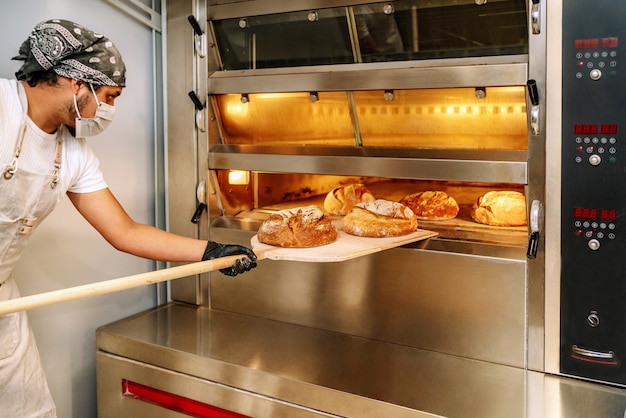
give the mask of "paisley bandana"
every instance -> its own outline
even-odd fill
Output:
[[[119,52],[112,42],[106,37],[73,22],[65,20],[55,19],[39,23],[20,47],[19,54],[13,60],[25,61],[15,75],[18,80],[30,81],[36,73],[52,69],[59,76],[81,81],[95,85],[118,86],[125,87],[126,69]]]

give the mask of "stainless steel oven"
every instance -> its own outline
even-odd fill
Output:
[[[512,0],[292,1],[188,1],[168,3],[168,142],[170,230],[188,235],[247,245],[263,220],[273,211],[308,204],[320,205],[331,188],[355,182],[365,183],[377,197],[394,200],[418,191],[444,190],[460,203],[459,217],[446,221],[420,221],[420,228],[438,231],[438,238],[339,263],[309,263],[265,260],[254,271],[233,279],[214,273],[171,282],[172,303],[103,328],[98,333],[99,395],[101,416],[118,416],[123,412],[191,413],[174,403],[218,409],[224,416],[485,417],[569,416],[591,400],[606,414],[623,413],[621,350],[619,292],[620,208],[618,196],[620,165],[619,141],[622,79],[619,67],[621,2],[602,0],[591,15],[587,3]],[[491,227],[474,222],[469,211],[478,197],[490,190],[516,190],[526,197],[528,224],[521,227]],[[177,399],[158,407],[159,396]],[[603,279],[589,281],[597,271]]]

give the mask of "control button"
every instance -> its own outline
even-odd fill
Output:
[[[608,236],[608,238],[612,240],[615,239],[616,235],[613,233],[609,233]]]
[[[601,162],[601,158],[599,155],[595,154],[589,157],[589,163],[594,166],[596,166],[600,164]]]
[[[588,137],[584,137],[583,141],[585,144],[589,144],[591,141],[592,140]]]
[[[616,157],[610,157],[609,159],[609,163],[611,164],[615,164],[616,162]]]
[[[593,146],[589,146],[586,148],[586,152],[590,154],[594,152],[594,148]]]
[[[578,156],[576,157],[575,158],[575,162],[577,163],[581,163],[582,161],[582,157]]]
[[[578,144],[582,143],[582,138],[580,137],[576,137],[575,140],[576,143]]]
[[[604,233],[602,232],[598,232],[597,234],[597,238],[600,239],[604,238]]]
[[[598,144],[599,142],[599,138],[595,137],[593,137],[591,141],[592,141],[593,144]]]
[[[594,251],[598,250],[600,247],[600,242],[596,239],[591,239],[590,241],[589,239],[588,246],[589,248]]]
[[[587,228],[591,225],[590,224],[588,221],[584,221],[583,223],[583,227]]]
[[[609,148],[609,153],[611,154],[615,154],[616,152],[616,148],[612,147]]]
[[[615,137],[611,137],[610,139],[609,137],[609,143],[611,144],[615,144],[617,141]]]
[[[602,74],[602,72],[598,69],[594,69],[590,71],[589,75],[592,80],[598,80],[601,78]]]
[[[597,229],[598,227],[598,223],[596,222],[592,222],[591,225],[592,228]]]
[[[603,222],[601,224],[600,222],[600,227],[601,229],[605,229],[607,228],[607,224]]]
[[[610,230],[614,230],[616,227],[614,223],[609,223],[609,225],[608,226]]]
[[[600,140],[601,144],[607,144],[608,140],[606,137],[602,137]]]
[[[593,231],[587,231],[585,234],[586,237],[589,238],[593,237]]]
[[[583,76],[584,75],[580,72],[577,72],[575,75],[575,76],[577,79],[581,79]]]
[[[603,154],[605,151],[606,150],[602,147],[599,147],[597,150],[599,154]]]
[[[599,317],[595,311],[591,311],[587,318],[588,325],[592,327],[596,327],[599,326],[600,322],[600,318]]]

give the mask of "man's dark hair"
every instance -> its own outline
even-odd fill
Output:
[[[45,83],[51,85],[57,84],[58,75],[51,69],[46,71],[40,71],[33,74],[31,78],[27,80],[28,84],[32,87],[34,87],[39,83]]]

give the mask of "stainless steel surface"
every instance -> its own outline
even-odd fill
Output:
[[[559,373],[560,302],[561,251],[560,247],[561,237],[560,221],[561,207],[561,199],[551,199],[550,204],[546,206],[546,219],[545,224],[546,234],[550,239],[546,240],[545,253],[545,347],[545,370],[551,373]],[[546,128],[552,133],[546,139],[546,151],[549,155],[558,156],[562,154],[562,145],[560,140],[562,132],[561,122],[562,86],[560,82],[552,82],[550,86],[550,99],[547,103],[546,110]],[[548,35],[548,41],[547,80],[560,80],[562,72],[562,35],[561,31],[551,31]],[[546,162],[546,193],[551,196],[561,196],[561,158],[548,158]],[[557,27],[562,27],[562,0],[548,2],[548,14],[551,24]]]
[[[196,16],[202,26],[206,27],[205,21],[204,8],[197,8],[190,2],[167,2],[167,16],[172,17],[168,20],[166,41],[167,55],[167,107],[169,114],[168,118],[166,140],[168,174],[167,183],[167,193],[168,229],[186,236],[201,238],[207,238],[206,224],[207,216],[201,217],[197,225],[189,222],[194,211],[187,213],[189,207],[195,208],[197,204],[195,191],[199,182],[206,181],[206,162],[207,144],[198,138],[204,134],[197,129],[194,116],[187,118],[171,117],[173,111],[192,115],[196,114],[194,105],[188,96],[188,91],[194,91],[204,103],[206,95],[206,79],[208,70],[206,62],[195,53],[195,44],[186,40],[193,39],[193,31],[186,17],[192,14]],[[186,279],[180,279],[175,287],[171,288],[171,295],[177,299],[195,303],[203,303],[203,284],[197,275]],[[184,77],[180,77],[180,68],[172,63],[188,63],[187,68],[191,73]],[[185,177],[189,181],[179,182],[179,176]],[[179,213],[185,213],[185,216],[178,216]]]
[[[445,242],[434,246],[437,250],[400,248],[340,263],[306,263],[275,261],[262,261],[258,268],[235,280],[224,280],[212,273],[211,292],[213,308],[335,331],[403,345],[525,368],[526,309],[525,248],[510,249],[508,258],[495,257],[498,246],[485,246],[481,249],[466,243]],[[211,235],[220,242],[246,242],[252,234],[224,229],[212,228]]]
[[[528,80],[527,56],[511,56],[509,57],[489,57],[449,59],[444,62],[428,60],[424,61],[338,65],[298,68],[245,70],[212,73],[209,79],[209,92],[216,94],[239,93],[254,93],[278,91],[288,92],[293,91],[334,91],[357,90],[388,89],[431,88],[522,85]]]
[[[421,152],[402,151],[402,157],[386,156],[376,156],[376,151],[369,151],[361,149],[308,149],[309,155],[305,154],[306,150],[298,149],[290,155],[288,147],[280,147],[281,154],[254,152],[262,147],[245,147],[246,152],[232,152],[237,148],[232,146],[213,146],[209,155],[209,166],[213,169],[235,169],[251,171],[297,173],[321,173],[337,175],[348,175],[384,177],[403,179],[419,178],[425,180],[443,180],[494,183],[527,184],[526,152],[491,152],[488,158],[485,153],[481,151]]]
[[[626,407],[626,397],[622,390],[495,364],[265,319],[174,303],[100,328],[97,337],[98,359],[98,396],[107,407],[101,411],[101,418],[124,416],[179,416],[121,396],[121,378],[131,380],[259,418],[326,416],[330,414],[347,417],[370,418],[390,417],[407,418],[440,416],[452,418],[589,418],[622,417]],[[319,411],[319,416],[309,412],[311,408]],[[278,398],[289,404],[277,404]]]

